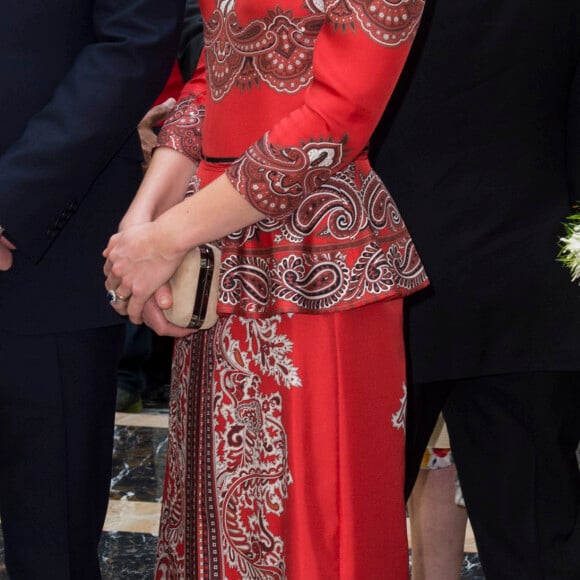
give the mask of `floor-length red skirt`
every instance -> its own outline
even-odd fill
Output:
[[[317,315],[283,314],[262,320],[244,319],[233,316],[221,318],[214,329],[177,341],[174,359],[167,471],[161,523],[156,578],[173,580],[236,579],[345,580],[401,580],[409,576],[403,493],[405,386],[401,301],[384,301],[345,312]]]

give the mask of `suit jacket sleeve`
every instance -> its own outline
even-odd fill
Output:
[[[200,56],[203,45],[203,23],[198,0],[186,0],[184,23],[178,51],[178,63],[183,80],[186,82],[191,78],[196,67]]]
[[[162,88],[174,60],[183,8],[183,0],[95,0],[93,16],[94,40],[82,48],[67,73],[56,87],[49,102],[31,117],[22,135],[0,158],[0,222],[19,251],[36,261],[40,260],[57,234],[51,224],[58,223],[62,226],[82,201],[92,184],[129,137],[142,116]]]

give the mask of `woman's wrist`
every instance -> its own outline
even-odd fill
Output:
[[[172,260],[183,257],[187,252],[198,244],[189,241],[190,236],[184,236],[184,229],[176,225],[172,220],[167,218],[167,214],[163,214],[156,219],[151,223],[154,227],[154,242],[160,253],[165,259]]]
[[[153,219],[151,212],[139,211],[133,211],[132,212],[130,208],[122,219],[119,225],[119,231],[123,231],[133,226],[151,222]]]

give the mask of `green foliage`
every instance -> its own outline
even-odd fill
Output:
[[[568,217],[566,223],[564,224],[565,236],[560,239],[559,244],[559,253],[556,259],[571,271],[572,281],[580,280],[580,211]]]

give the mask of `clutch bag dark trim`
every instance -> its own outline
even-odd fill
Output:
[[[218,246],[211,244],[204,244],[189,251],[169,281],[172,292],[173,302],[171,307],[163,310],[165,318],[170,322],[182,328],[204,330],[212,327],[218,320],[217,312],[219,296],[221,252]]]
[[[198,286],[192,316],[188,327],[194,329],[198,329],[202,327],[206,319],[210,293],[215,265],[214,254],[211,248],[205,245],[199,246],[200,254],[200,266]]]

